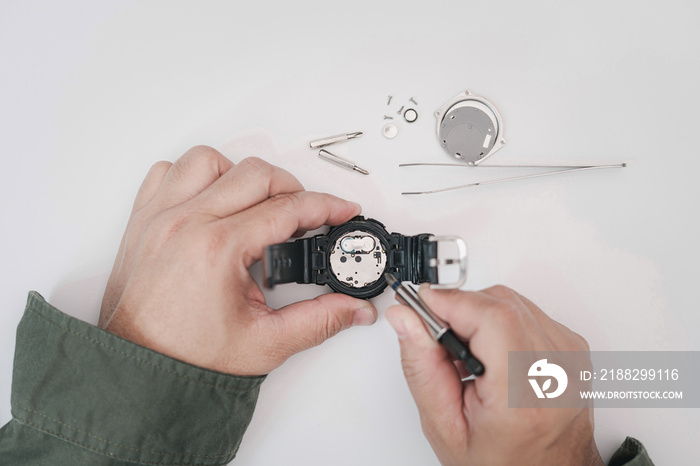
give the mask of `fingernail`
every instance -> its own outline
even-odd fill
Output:
[[[431,290],[431,286],[427,283],[423,283],[419,286],[418,291],[418,295],[422,298],[423,298],[430,294]]]
[[[387,320],[395,331],[399,339],[404,339],[407,335],[407,330],[405,324],[401,318],[394,315],[395,314],[387,313],[385,315]]]
[[[354,203],[356,207],[355,214],[353,215],[358,215],[362,212],[362,208],[360,204],[356,203]]]
[[[373,324],[376,320],[376,316],[371,308],[362,308],[355,311],[352,326],[368,326]]]

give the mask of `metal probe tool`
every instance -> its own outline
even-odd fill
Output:
[[[483,364],[475,357],[471,353],[467,344],[462,342],[453,332],[447,324],[437,317],[421,299],[418,295],[414,288],[409,285],[404,285],[399,281],[390,273],[385,273],[384,276],[388,284],[397,293],[397,300],[401,301],[413,309],[422,319],[426,324],[437,341],[445,347],[451,354],[455,358],[464,362],[467,369],[472,374],[476,376],[483,375],[485,369]]]

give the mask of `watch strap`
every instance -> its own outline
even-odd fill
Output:
[[[271,245],[265,248],[263,260],[263,277],[265,286],[271,288],[275,285],[292,282],[301,283],[325,283],[323,271],[326,267],[326,253],[319,247],[326,235],[318,235],[313,237],[300,239],[290,242]]]
[[[415,284],[426,282],[433,284],[438,283],[438,272],[436,263],[437,255],[437,243],[429,239],[434,235],[428,234],[421,234],[413,236],[405,236],[394,232],[390,237],[391,248],[388,252],[388,267],[400,281],[410,281]]]
[[[438,270],[436,262],[437,256],[438,243],[431,240],[433,235],[428,234],[418,235],[419,238],[415,240],[417,247],[415,263],[416,271],[415,273],[419,283],[427,282],[431,284],[438,284]]]

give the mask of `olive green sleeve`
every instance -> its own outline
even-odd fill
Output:
[[[627,437],[620,447],[616,450],[607,466],[654,466],[644,446],[636,439],[631,437]]]
[[[203,369],[165,356],[66,315],[49,305],[39,294],[31,292],[25,313],[18,327],[12,386],[12,420],[0,430],[0,464],[25,465],[225,465],[233,459],[252,416],[263,377],[240,377]]]

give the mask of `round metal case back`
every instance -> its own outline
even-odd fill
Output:
[[[371,298],[381,293],[386,286],[386,280],[382,277],[387,266],[387,252],[388,246],[386,238],[387,233],[378,225],[368,222],[362,224],[348,225],[349,228],[335,231],[329,239],[328,262],[330,273],[330,278],[328,284],[334,291],[361,298]]]
[[[475,166],[500,148],[505,142],[502,137],[503,130],[500,116],[494,105],[484,98],[472,94],[468,90],[452,99],[436,112],[437,122],[437,135],[440,144],[448,154]]]

